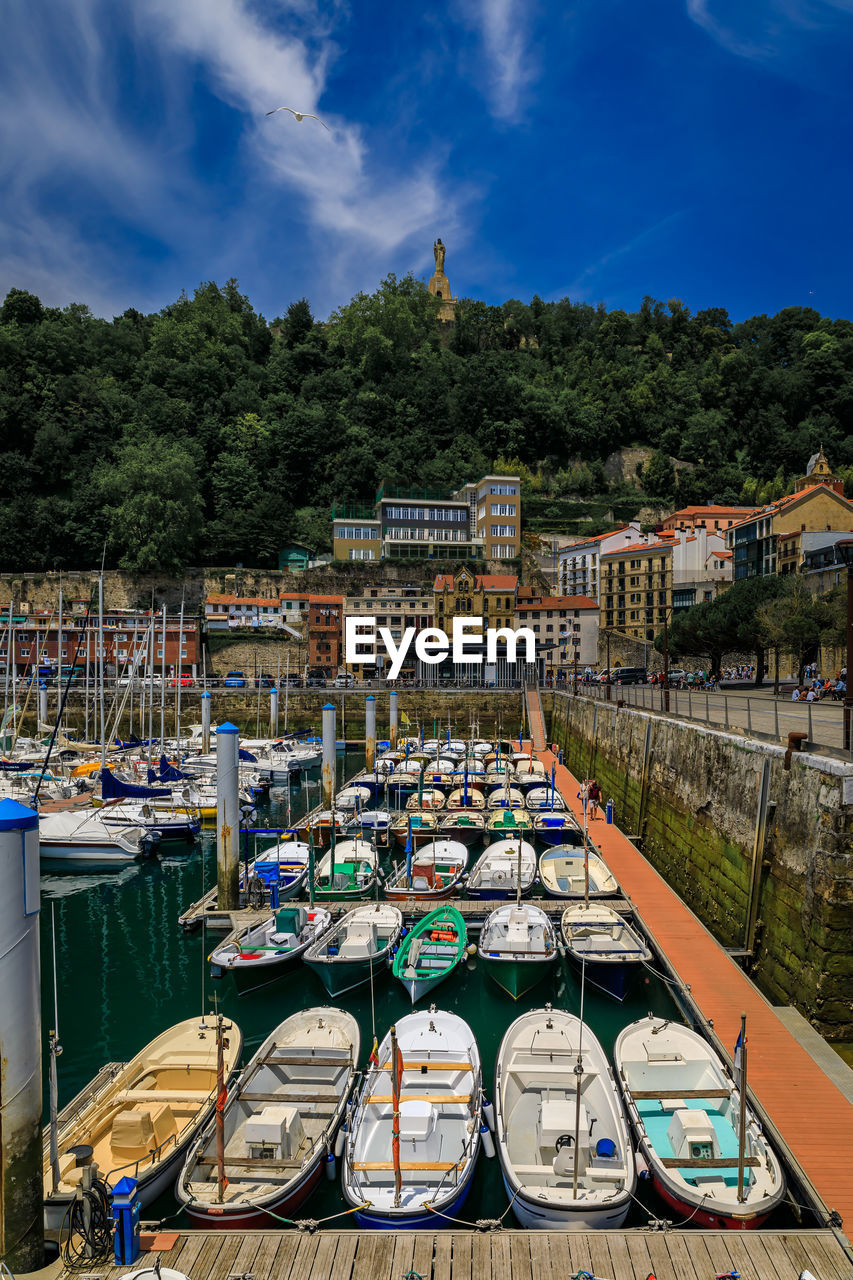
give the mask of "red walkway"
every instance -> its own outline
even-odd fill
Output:
[[[790,1033],[751,981],[615,824],[607,826],[603,815],[590,824],[590,836],[625,892],[630,897],[661,952],[665,954],[707,1019],[712,1019],[715,1033],[732,1052],[740,1029],[741,1011],[747,1012],[748,1070],[750,1087],[830,1210],[839,1211],[849,1232],[853,1224],[853,1107]],[[564,766],[556,764],[556,783],[571,809],[580,817],[579,783]],[[557,760],[549,749],[535,752],[549,771]],[[532,716],[535,741],[536,713]]]

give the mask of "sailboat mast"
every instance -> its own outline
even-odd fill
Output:
[[[225,1180],[225,1145],[224,1122],[225,1089],[224,1078],[223,1025],[223,1015],[217,1014],[217,1088],[216,1111],[216,1148],[217,1170],[217,1199],[220,1204],[224,1199]]]
[[[184,615],[184,598],[182,594],[179,621],[179,628],[177,658],[177,681],[175,722],[176,726],[176,736],[178,747],[178,757],[180,760],[180,750],[181,746],[180,739],[181,693],[182,659]]]
[[[57,717],[59,716],[62,703],[62,644],[63,622],[63,595],[60,576],[59,594],[58,603],[58,628],[57,651]]]
[[[57,1059],[62,1050],[59,1040],[55,918],[55,904],[51,903],[54,1010],[54,1028],[50,1030],[49,1037],[50,1060],[49,1077],[50,1112],[49,1141],[52,1187],[53,1193],[57,1191],[61,1180],[59,1165],[58,1136],[58,1092]]]
[[[580,1114],[583,1071],[582,1045],[585,987],[585,959],[582,959],[581,974],[581,992],[578,1053],[575,1067],[576,1085],[576,1103],[573,1170],[573,1198],[577,1199],[579,1159]]]
[[[99,579],[99,609],[98,632],[98,662],[97,666],[99,686],[99,694],[98,701],[100,725],[101,747],[101,769],[105,769],[106,759],[105,695],[104,686],[105,669],[104,658],[104,622],[103,599],[103,563]]]
[[[164,753],[165,731],[165,699],[166,677],[166,605],[164,602],[162,614],[162,639],[161,662],[161,715],[160,752]]]
[[[392,1125],[392,1155],[395,1184],[394,1207],[399,1207],[401,1197],[402,1183],[400,1156],[400,1085],[402,1073],[402,1064],[400,1058],[395,1025],[390,1028],[391,1050]]]

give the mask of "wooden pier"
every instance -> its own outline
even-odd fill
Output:
[[[203,920],[207,929],[219,932],[237,933],[269,918],[272,910],[269,905],[257,909],[246,906],[229,911],[219,909],[216,902],[217,892],[215,886],[206,896],[190,906],[179,918],[178,923],[183,930],[190,932],[200,927]],[[488,915],[500,906],[505,904],[505,900],[464,900],[455,898],[449,900],[465,919],[468,926],[476,931]],[[334,920],[356,906],[369,905],[370,899],[357,899],[325,896],[317,902],[330,911]],[[543,909],[557,924],[566,907],[576,900],[524,897],[523,902]],[[407,920],[417,920],[443,903],[434,901],[430,902],[408,899],[397,904]],[[606,898],[606,904],[623,914],[632,913],[633,904],[624,897]],[[287,899],[283,905],[306,905],[306,900],[302,898]]]
[[[847,1225],[853,1223],[853,1105],[800,1044],[750,979],[629,839],[601,814],[589,825],[593,843],[637,911],[640,923],[659,956],[681,985],[721,1052],[731,1061],[743,1010],[747,1015],[750,1094],[775,1143],[802,1177],[805,1190],[826,1222],[834,1210]],[[583,821],[578,781],[550,750],[539,748],[535,753],[549,771],[555,766],[556,784],[570,809]],[[543,733],[534,707],[531,717],[534,741]],[[538,705],[538,697],[527,700]]]
[[[412,1273],[421,1280],[571,1280],[580,1271],[604,1280],[712,1280],[721,1274],[738,1273],[742,1280],[797,1280],[806,1269],[818,1280],[851,1280],[853,1264],[832,1230],[723,1232],[707,1231],[540,1232],[502,1229],[498,1231],[387,1232],[322,1230],[315,1233],[292,1231],[276,1232],[196,1231],[157,1235],[149,1243],[160,1252],[161,1264],[198,1280],[403,1280]],[[100,1264],[92,1269],[100,1280],[117,1280],[129,1268]],[[145,1253],[134,1266],[143,1268],[154,1260]]]

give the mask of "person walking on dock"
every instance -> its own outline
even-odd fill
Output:
[[[592,779],[589,784],[588,789],[588,796],[590,811],[590,820],[594,820],[598,815],[598,809],[601,799],[601,791],[596,779]]]

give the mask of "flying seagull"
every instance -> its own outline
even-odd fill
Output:
[[[315,115],[307,113],[300,113],[289,107],[282,106],[266,113],[266,115],[271,115],[282,110],[289,111],[294,117],[297,122],[301,122],[305,119],[314,119],[330,132],[327,125]]]

